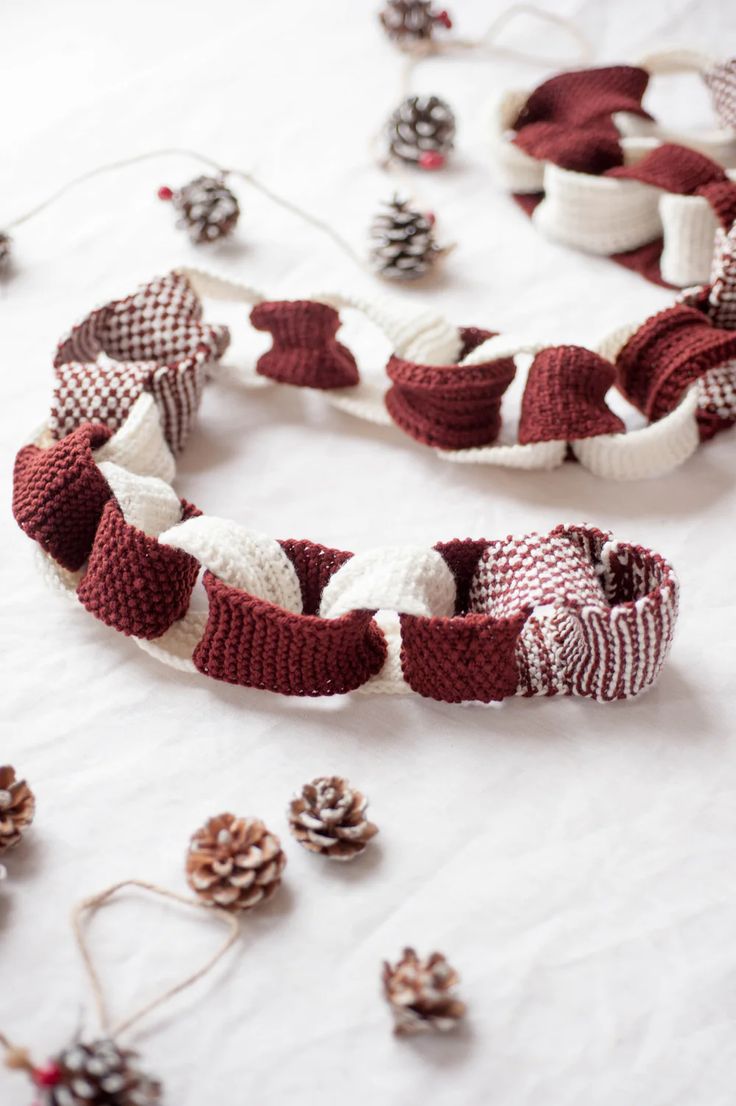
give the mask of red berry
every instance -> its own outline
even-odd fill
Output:
[[[447,29],[452,29],[452,20],[447,10],[441,10],[435,17],[435,21],[442,24]]]
[[[430,226],[434,226],[436,221],[436,216],[434,212],[430,211],[425,214],[426,220]]]
[[[58,1085],[62,1078],[63,1073],[59,1065],[52,1061],[44,1066],[34,1069],[32,1076],[35,1083],[41,1087],[52,1087]]]
[[[173,192],[171,188],[167,186],[160,186],[157,193],[159,199],[166,201],[170,201],[173,197]]]
[[[420,167],[426,170],[435,170],[445,166],[445,156],[437,151],[426,151],[421,154],[418,163]]]

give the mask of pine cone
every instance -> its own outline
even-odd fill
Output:
[[[387,129],[390,154],[405,162],[414,164],[426,169],[436,169],[444,165],[447,156],[453,147],[455,132],[455,117],[448,104],[437,96],[408,96],[397,108],[389,120]]]
[[[192,836],[186,867],[187,876],[190,887],[206,903],[234,911],[246,910],[270,899],[279,887],[286,860],[278,838],[268,830],[260,820],[253,818],[238,818],[226,812],[211,819]]]
[[[17,780],[15,770],[10,766],[0,766],[0,854],[18,844],[25,829],[32,823],[35,811],[35,798],[25,780]]]
[[[6,233],[0,232],[0,275],[10,267],[12,253],[12,239]]]
[[[368,800],[359,792],[353,790],[345,779],[335,776],[318,778],[303,787],[301,793],[292,800],[289,807],[289,822],[292,833],[305,848],[334,860],[343,861],[350,860],[363,852],[370,839],[378,832],[378,827],[364,818]]]
[[[161,1101],[161,1085],[138,1070],[135,1065],[137,1056],[134,1052],[121,1048],[112,1040],[104,1039],[89,1043],[75,1042],[47,1066],[33,1074],[43,1096],[39,1104],[45,1106],[157,1106]]]
[[[212,242],[229,234],[234,228],[238,220],[240,212],[237,198],[226,185],[222,177],[200,176],[175,192],[171,196],[174,205],[181,216],[177,224],[188,232],[192,241],[198,244]]]
[[[389,37],[405,50],[420,50],[427,47],[431,42],[435,29],[439,24],[449,30],[452,24],[447,11],[434,11],[430,0],[389,0],[379,16],[382,26]]]
[[[392,1009],[396,1034],[412,1034],[429,1031],[446,1031],[454,1028],[465,1013],[465,1004],[457,999],[454,994],[458,979],[457,973],[440,953],[434,953],[423,962],[412,948],[407,948],[394,968],[388,962],[384,962],[383,979],[384,993]]]
[[[435,242],[432,220],[423,214],[411,209],[407,201],[395,196],[387,205],[387,211],[379,213],[372,224],[371,233],[374,244],[370,255],[372,265],[377,274],[387,279],[406,281],[420,279],[426,275],[443,251]]]

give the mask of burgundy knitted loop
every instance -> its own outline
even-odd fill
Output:
[[[532,92],[520,112],[513,126],[517,131],[531,123],[539,121],[565,122],[571,125],[579,125],[610,116],[616,112],[627,112],[650,118],[640,104],[649,81],[648,71],[638,67],[619,65],[578,70],[559,74],[545,81]]]
[[[625,428],[624,423],[607,406],[604,398],[614,379],[613,365],[596,354],[579,346],[558,346],[548,348],[537,354],[531,365],[522,401],[518,439],[521,444],[553,440],[573,441],[598,435],[622,432]]]
[[[680,145],[664,143],[633,164],[610,169],[604,174],[611,177],[634,180],[660,188],[672,193],[688,195],[713,182],[728,181],[721,166],[700,152]]]
[[[622,153],[618,133],[612,123],[604,120],[571,129],[569,123],[537,122],[527,125],[515,137],[513,142],[531,156],[539,160],[551,162],[564,169],[598,175],[622,163]]]
[[[729,230],[736,220],[736,182],[729,179],[712,181],[698,187],[696,193],[707,200],[723,228]]]
[[[645,322],[628,341],[620,352],[616,362],[617,384],[626,397],[652,421],[656,421],[674,409],[686,388],[710,369],[723,364],[736,356],[736,330],[717,329],[706,316],[694,308],[679,304],[657,314]]]
[[[85,574],[77,590],[78,599],[96,618],[124,634],[146,639],[158,638],[186,613],[199,568],[196,559],[176,549],[161,544],[154,538],[126,522],[117,502],[112,498],[106,504],[97,531]]]
[[[531,156],[571,170],[598,174],[620,164],[623,159],[618,132],[612,120],[613,112],[628,112],[649,118],[640,103],[648,82],[648,73],[639,67],[615,66],[559,74],[542,84],[530,95],[512,127],[516,132],[513,142]]]
[[[58,562],[65,568],[74,571],[78,570],[88,557],[104,506],[111,493],[108,485],[93,458],[92,451],[105,443],[112,433],[106,427],[87,424],[47,450],[30,445],[18,451],[14,469],[13,512],[20,527]]]
[[[333,573],[354,555],[350,552],[337,550],[306,540],[286,539],[279,543],[295,568],[300,584],[304,614],[313,615],[318,613],[322,592]]]
[[[502,395],[514,377],[515,370],[513,358],[504,358],[471,366],[424,366],[391,355],[386,371],[393,384],[385,396],[386,406],[395,423],[416,440],[434,447],[453,450],[489,444],[497,438],[501,426],[500,408]]]
[[[498,332],[488,330],[476,327],[459,327],[459,331],[461,342],[461,348],[458,360],[462,361],[470,353],[485,341],[495,336]]]
[[[475,700],[483,702],[498,701],[515,694],[519,683],[518,667],[515,653],[517,640],[528,615],[528,610],[508,618],[495,618],[479,614],[469,614],[454,618],[427,618],[402,614],[400,618],[402,638],[401,661],[405,680],[414,691],[426,697],[452,703]]]
[[[314,696],[340,694],[355,690],[381,669],[387,654],[386,642],[370,611],[355,610],[333,619],[293,613],[225,584],[207,571],[203,578],[209,601],[209,614],[204,634],[194,653],[194,665],[203,673],[226,682],[293,695]]]
[[[471,540],[454,539],[445,543],[438,543],[433,547],[444,559],[454,576],[456,587],[456,595],[455,614],[464,614],[467,610],[470,586],[481,555],[490,543],[485,539]]]
[[[272,348],[258,359],[257,372],[283,383],[322,389],[328,389],[355,386],[359,381],[359,373],[355,359],[350,351],[334,338],[341,323],[337,311],[328,305],[307,301],[262,302],[253,308],[250,317],[253,326],[257,329],[270,332],[273,338]]]

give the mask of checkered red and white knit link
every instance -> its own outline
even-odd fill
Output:
[[[539,229],[552,239],[588,252],[606,255],[658,283],[682,288],[707,282],[717,228],[729,229],[736,217],[736,182],[732,171],[736,165],[736,134],[733,129],[736,62],[720,64],[689,51],[670,51],[645,59],[640,66],[621,65],[563,73],[549,79],[531,93],[511,92],[499,104],[493,141],[494,154],[502,180]],[[709,87],[723,128],[708,134],[671,132],[658,124],[641,105],[650,77],[659,72],[696,71]]]
[[[198,291],[257,304],[255,322],[273,335],[273,346],[257,365],[258,375],[318,388],[332,401],[371,418],[373,399],[362,392],[356,359],[338,340],[338,296],[293,303],[268,302],[247,289],[198,274],[179,273],[153,282],[136,295],[95,311],[60,345],[55,364],[67,382],[66,366],[75,365],[78,392],[56,390],[54,418],[46,435],[17,454],[13,510],[21,528],[40,545],[46,576],[94,615],[169,664],[241,685],[301,696],[339,695],[351,691],[411,691],[448,702],[499,700],[512,695],[577,695],[605,700],[634,696],[652,684],[667,656],[677,610],[677,584],[666,561],[646,549],[613,541],[610,535],[587,527],[559,527],[546,535],[444,542],[431,549],[384,547],[355,555],[303,540],[274,540],[222,519],[204,515],[173,492],[173,447],[182,447],[206,373],[214,373],[229,336],[224,328],[203,324]],[[616,369],[609,359],[578,346],[538,349],[529,374],[516,446],[490,446],[499,431],[501,395],[516,370],[508,340],[473,327],[460,332],[432,315],[399,321],[372,304],[359,306],[385,329],[396,350],[389,363],[386,407],[401,429],[453,456],[501,449],[538,463],[545,450],[632,440],[604,402]],[[686,354],[691,345],[705,376],[732,354],[733,333],[716,328],[705,312],[685,303],[676,309],[672,326],[660,316],[608,345],[618,353],[618,375],[642,409],[651,408],[657,430],[685,410],[695,429],[694,379]],[[208,605],[204,612],[190,605],[200,568]],[[201,375],[194,393],[183,382],[194,366]],[[674,347],[682,354],[671,372]]]

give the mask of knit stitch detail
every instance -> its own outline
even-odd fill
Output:
[[[548,348],[537,354],[530,368],[522,402],[518,439],[521,444],[552,440],[573,441],[598,435],[622,432],[625,428],[624,424],[607,406],[604,398],[614,379],[613,365],[596,354],[579,346],[560,346]]]
[[[625,396],[653,422],[674,409],[686,388],[714,368],[722,366],[736,357],[736,332],[715,327],[703,313],[689,306],[678,304],[653,316],[638,329],[621,350],[616,361],[617,383]]]
[[[261,302],[251,311],[250,320],[255,329],[269,332],[273,339],[272,348],[260,357],[257,364],[257,372],[282,383],[324,389],[355,386],[359,381],[359,373],[355,359],[350,351],[335,339],[340,325],[339,313],[332,307],[325,304],[308,301]]]
[[[202,673],[227,682],[291,695],[308,696],[326,696],[354,691],[382,668],[387,652],[386,642],[370,611],[353,611],[333,619],[295,614],[225,584],[207,571],[203,579],[209,602],[209,613],[204,635],[194,654],[194,664]]]
[[[21,529],[65,568],[74,571],[82,567],[89,554],[104,506],[111,494],[109,486],[95,463],[92,451],[110,438],[112,432],[105,427],[86,424],[47,450],[30,444],[19,451],[14,467],[13,514]]]
[[[186,613],[199,568],[197,561],[191,556],[166,546],[126,521],[117,502],[109,499],[104,509],[94,542],[85,574],[77,590],[78,597],[83,606],[102,622],[125,634],[147,639],[158,638]]]
[[[385,370],[393,383],[385,397],[386,407],[395,423],[408,434],[424,444],[443,449],[460,449],[489,444],[497,438],[501,424],[501,397],[515,375],[513,358],[504,358],[479,364],[442,366],[420,365],[392,355]]]

